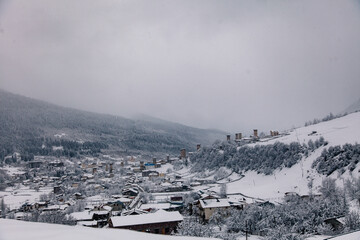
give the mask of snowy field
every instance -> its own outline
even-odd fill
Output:
[[[8,175],[13,177],[14,176],[18,175],[23,174],[26,172],[24,171],[19,167],[5,166],[6,167],[1,167],[0,169],[5,171]]]
[[[38,223],[4,219],[0,219],[0,240],[21,240],[25,239],[48,240],[62,240],[66,239],[87,240],[97,240],[101,239],[112,240],[126,239],[137,240],[164,240],[168,239],[179,240],[208,240],[211,238],[200,238],[192,237],[174,236],[158,235],[127,230],[117,229],[108,229],[104,228],[100,229],[82,227],[78,226],[69,226],[53,224]]]
[[[27,202],[32,203],[40,200],[40,196],[44,194],[48,194],[52,192],[53,188],[49,187],[41,188],[37,191],[21,185],[21,187],[17,189],[11,188],[7,188],[6,191],[0,191],[0,198],[3,197],[6,205],[10,208],[10,210],[19,208],[23,203]]]
[[[251,145],[262,144],[272,144],[277,141],[285,143],[298,142],[301,144],[306,143],[311,139],[314,141],[322,136],[329,142],[329,146],[338,145],[342,145],[346,143],[360,143],[360,112],[356,112],[343,117],[331,120],[332,121],[323,122],[305,127],[298,128],[291,131],[289,135],[270,140],[266,142],[257,143]],[[318,133],[309,136],[308,135],[314,131]]]

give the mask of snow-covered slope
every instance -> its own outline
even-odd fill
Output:
[[[272,144],[277,141],[285,143],[297,142],[301,143],[306,143],[311,139],[314,141],[322,136],[329,142],[329,146],[338,145],[342,145],[346,143],[353,143],[360,142],[360,112],[356,112],[343,117],[331,120],[332,121],[323,122],[305,127],[298,128],[291,131],[289,135],[278,138],[265,142],[257,144]],[[310,135],[314,130],[318,133]]]
[[[211,238],[182,237],[184,236],[170,236],[151,234],[119,229],[96,229],[77,226],[74,227],[70,226],[51,224],[28,222],[5,219],[0,219],[0,240],[20,240],[25,239],[48,240],[62,240],[66,239],[87,240],[97,240],[101,239],[112,240],[124,239],[139,240],[164,240],[168,239],[179,240],[208,240]]]
[[[278,138],[252,144],[252,146],[259,144],[272,144],[277,141],[285,143],[298,142],[301,144],[307,143],[310,139],[314,141],[318,139],[322,136],[330,144],[321,147],[310,154],[307,158],[303,158],[300,162],[290,168],[285,168],[281,170],[277,170],[271,175],[265,175],[250,171],[245,173],[245,177],[237,181],[233,182],[227,184],[227,193],[241,193],[253,197],[276,201],[281,201],[285,192],[296,192],[301,195],[308,194],[310,190],[308,186],[309,182],[313,179],[313,192],[317,192],[322,180],[326,177],[318,173],[311,166],[314,160],[319,157],[324,148],[328,148],[329,146],[342,145],[346,143],[360,143],[360,111],[334,120],[292,130],[289,134]],[[330,177],[337,179],[337,184],[342,185],[344,180],[352,176],[359,177],[360,164],[351,174],[348,170],[343,174],[339,174],[336,170]],[[311,135],[315,131],[317,132]]]

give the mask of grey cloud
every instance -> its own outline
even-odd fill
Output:
[[[32,1],[2,1],[0,7],[0,25],[3,31],[0,35],[0,87],[18,93],[63,105],[99,112],[128,116],[138,113],[143,113],[173,121],[204,128],[217,128],[234,131],[244,131],[254,128],[265,131],[272,129],[283,129],[302,124],[306,120],[340,111],[359,98],[360,80],[360,10],[358,1],[150,1],[54,1],[36,0]]]

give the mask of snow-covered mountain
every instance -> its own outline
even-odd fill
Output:
[[[92,145],[96,145],[103,150],[114,151],[128,155],[145,153],[149,154],[164,153],[178,154],[180,149],[185,148],[193,151],[198,143],[205,144],[210,144],[217,139],[221,138],[225,133],[217,130],[202,129],[191,127],[176,123],[151,118],[134,120],[118,116],[94,113],[63,107],[57,105],[11,93],[0,89],[0,141],[0,159],[16,151],[23,155],[52,155],[51,145],[58,140],[67,141],[68,145],[78,145],[73,142],[86,142]],[[67,149],[65,147],[64,151],[76,153],[76,149]],[[45,152],[43,145],[47,148]]]

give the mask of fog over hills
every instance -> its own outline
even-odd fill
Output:
[[[350,113],[358,111],[360,111],[360,98],[355,102],[353,103],[342,112],[343,113]]]
[[[93,113],[64,107],[10,93],[6,91],[0,90],[0,122],[2,123],[0,127],[0,145],[3,150],[1,154],[4,155],[9,154],[15,151],[38,154],[44,142],[59,141],[59,138],[53,137],[57,134],[61,134],[61,139],[80,142],[90,142],[98,144],[99,149],[105,148],[109,151],[115,151],[126,154],[145,153],[167,153],[178,154],[181,148],[194,149],[198,143],[206,145],[212,143],[215,139],[222,138],[225,133],[215,130],[207,130],[194,128],[179,124],[156,119],[149,117],[146,118],[142,117],[135,120],[125,118],[117,116]]]

